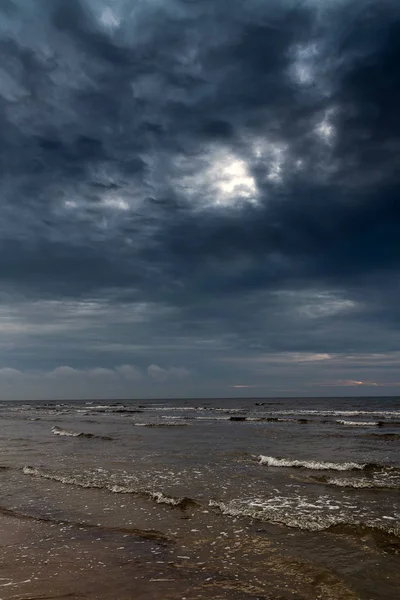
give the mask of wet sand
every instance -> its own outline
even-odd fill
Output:
[[[0,599],[5,600],[33,600],[58,598],[119,599],[134,599],[182,598],[197,584],[187,575],[173,570],[166,564],[158,564],[158,559],[164,555],[166,545],[156,543],[134,534],[68,525],[62,526],[48,522],[30,519],[1,516],[0,524]],[[188,598],[195,598],[200,596],[191,594]]]
[[[5,600],[42,600],[54,598],[79,598],[111,600],[146,599],[160,600],[164,599],[197,600],[202,599],[257,600],[304,600],[308,599],[355,600],[361,597],[326,569],[318,568],[298,558],[285,556],[263,532],[256,539],[253,534],[241,535],[240,545],[229,531],[223,536],[205,539],[198,537],[191,547],[179,546],[172,541],[148,539],[141,534],[76,524],[64,524],[38,520],[31,517],[2,515],[0,521],[0,599]]]

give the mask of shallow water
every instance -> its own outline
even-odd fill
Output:
[[[321,399],[272,399],[140,402],[3,403],[0,407],[0,506],[8,518],[24,518],[56,528],[80,526],[98,534],[98,543],[90,546],[95,556],[104,550],[103,536],[141,536],[146,543],[165,543],[164,560],[155,562],[162,571],[168,565],[189,581],[198,598],[214,597],[239,598],[399,598],[400,585],[400,452],[400,400],[395,398]],[[143,576],[145,597],[163,598],[164,591],[150,585],[150,577]],[[98,597],[91,592],[81,590],[85,597]]]

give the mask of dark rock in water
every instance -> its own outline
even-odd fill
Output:
[[[302,424],[306,424],[310,421],[309,420],[304,418],[301,418],[297,419],[297,422]]]
[[[246,421],[246,417],[244,416],[231,416],[230,419],[232,421]]]

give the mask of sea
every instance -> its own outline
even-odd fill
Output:
[[[55,598],[149,598],[275,600],[298,599],[389,600],[400,599],[400,398],[387,397],[361,398],[277,398],[90,401],[4,402],[0,403],[0,515],[8,532],[21,531],[0,542],[0,599]]]

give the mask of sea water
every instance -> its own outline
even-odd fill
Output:
[[[218,590],[220,597],[268,597],[266,593],[282,595],[270,597],[391,599],[399,597],[400,569],[400,400],[396,398],[354,398],[229,399],[99,402],[7,402],[0,404],[0,504],[4,512],[17,518],[31,518],[62,526],[98,527],[99,531],[124,531],[160,540],[168,546],[168,555],[157,564],[181,565],[182,570],[211,573],[193,597],[206,597],[208,587],[223,574],[233,583]]]

